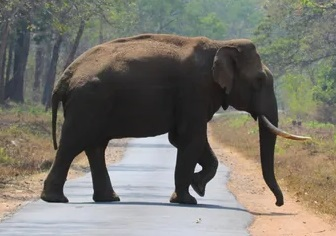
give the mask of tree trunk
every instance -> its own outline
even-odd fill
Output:
[[[44,49],[44,53],[43,57],[44,63],[42,71],[43,71],[42,76],[41,84],[41,88],[45,86],[49,71],[48,70],[50,66],[52,56],[53,46],[54,46],[52,42],[51,43],[49,39],[49,41],[45,42]]]
[[[86,21],[82,20],[79,27],[76,37],[71,50],[66,61],[64,68],[64,70],[69,66],[74,59],[75,57],[76,52],[80,42],[80,40],[83,34],[85,26],[85,22]]]
[[[7,84],[10,79],[10,77],[12,74],[13,57],[14,47],[14,40],[10,40],[9,46],[8,49],[8,58],[7,62],[6,71],[5,84]]]
[[[54,44],[52,57],[47,75],[46,82],[44,88],[44,90],[42,100],[42,104],[45,105],[46,111],[50,106],[51,96],[53,87],[54,85],[56,74],[57,64],[59,56],[59,53],[62,41],[63,41],[63,37],[60,33],[57,37],[55,44]]]
[[[0,59],[0,61],[2,64],[0,66],[0,79],[3,81],[0,83],[5,84],[5,72],[7,57],[6,50],[7,52],[7,42],[4,43],[6,44],[5,47],[4,52],[2,56],[4,58]],[[1,52],[0,54],[2,54]],[[3,88],[3,85],[2,86]]]
[[[5,72],[7,57],[6,50],[7,52],[7,42],[4,43],[6,43],[5,50],[4,48],[5,53],[3,53],[3,59],[0,61],[2,61],[2,65],[0,67],[0,71],[1,75],[0,75],[3,81],[4,79],[5,81]]]
[[[33,101],[35,102],[39,101],[40,88],[41,84],[41,78],[43,71],[44,66],[43,53],[43,46],[39,45],[38,46],[36,49],[35,60],[35,71],[34,75],[33,94]]]
[[[6,50],[8,34],[9,34],[9,21],[7,20],[3,25],[3,27],[1,33],[0,55],[0,104],[4,104],[5,100],[5,80],[4,76],[5,58]]]
[[[6,93],[9,98],[16,102],[24,103],[24,93],[23,95],[24,87],[24,78],[29,51],[30,43],[30,33],[28,29],[27,30],[28,24],[26,21],[23,21],[17,32],[17,38],[15,47],[14,64],[14,75],[12,81],[11,79],[7,85],[6,83]]]

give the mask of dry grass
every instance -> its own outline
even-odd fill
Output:
[[[300,201],[321,213],[327,213],[336,216],[336,127],[330,124],[323,124],[311,122],[303,122],[301,127],[293,126],[289,118],[281,117],[280,127],[293,133],[312,136],[313,142],[298,142],[287,140],[282,138],[278,138],[276,148],[276,175],[282,186],[286,186],[291,193]],[[213,128],[214,134],[217,139],[225,145],[236,148],[248,158],[259,160],[259,148],[258,127],[256,122],[248,115],[232,115],[228,114],[216,118],[210,124]]]
[[[45,171],[49,169],[53,161],[55,154],[52,144],[51,133],[51,115],[48,111],[47,114],[42,107],[35,107],[23,105],[15,106],[10,109],[4,109],[0,110],[0,188],[20,177],[29,175]],[[80,158],[76,158],[74,168],[82,168],[87,167],[87,163]],[[58,129],[61,129],[61,120],[59,120]]]

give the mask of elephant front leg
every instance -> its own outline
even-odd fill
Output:
[[[197,138],[193,138],[191,142],[186,145],[182,145],[178,148],[176,164],[175,173],[175,191],[172,195],[170,201],[171,203],[192,204],[197,204],[196,200],[189,192],[189,187],[192,181],[194,170],[201,152],[206,141],[202,141],[202,137]]]
[[[202,170],[198,173],[194,173],[191,185],[196,193],[200,196],[203,197],[205,194],[205,189],[208,182],[215,176],[218,166],[218,161],[209,144],[207,140],[202,153],[202,154],[198,160],[198,164],[202,166]],[[179,147],[179,139],[177,134],[175,130],[173,130],[169,132],[169,136],[168,137],[171,144],[177,148]]]
[[[198,195],[202,197],[205,195],[205,189],[207,184],[215,175],[217,171],[218,165],[218,160],[214,153],[213,152],[208,142],[207,141],[202,154],[202,155],[198,161],[198,163],[202,166],[202,170],[198,173],[194,173],[192,180],[191,186]]]
[[[94,192],[93,197],[94,202],[101,202],[120,201],[119,197],[114,191],[110,179],[106,166],[105,159],[105,150],[107,146],[108,142],[107,141],[104,145],[100,145],[95,147],[87,148],[85,152],[88,158],[90,166],[92,178]]]

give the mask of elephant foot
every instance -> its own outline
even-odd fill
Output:
[[[197,200],[191,195],[187,192],[183,194],[177,194],[175,191],[170,198],[170,203],[188,204],[195,205],[197,204]]]
[[[109,202],[120,201],[120,197],[114,192],[111,193],[113,194],[100,194],[94,193],[93,198],[94,201],[97,202]]]
[[[191,185],[193,189],[199,196],[204,197],[205,193],[205,189],[206,185],[201,179],[201,174],[199,173],[195,173],[193,177]]]
[[[70,201],[65,197],[63,193],[49,193],[44,190],[43,191],[41,194],[40,198],[44,201],[52,203],[66,203]]]

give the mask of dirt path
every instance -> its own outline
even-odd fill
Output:
[[[42,173],[27,177],[21,177],[15,180],[13,180],[3,188],[0,188],[0,221],[1,221],[12,214],[19,208],[33,200],[38,199],[42,189],[43,182],[45,178],[47,173],[44,172]],[[118,140],[114,140],[108,145],[113,147],[106,150],[106,160],[107,164],[111,164],[119,161],[122,157],[127,143],[127,139],[122,139]],[[78,157],[77,157],[69,172],[68,179],[72,179],[83,175],[88,172],[88,166],[87,158],[82,154]]]
[[[252,236],[310,236],[314,235],[319,236],[336,236],[336,222],[327,216],[319,216],[313,212],[311,212],[302,205],[282,187],[285,199],[285,205],[281,207],[275,206],[275,199],[262,178],[260,164],[253,161],[246,159],[235,150],[231,148],[226,148],[222,145],[218,143],[210,136],[210,142],[217,156],[225,165],[231,169],[229,188],[235,195],[240,203],[246,207],[254,216],[254,221],[249,230]],[[285,185],[280,182],[280,185]]]

